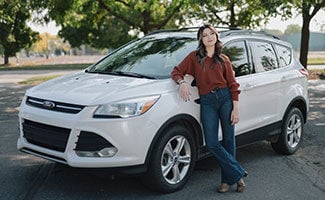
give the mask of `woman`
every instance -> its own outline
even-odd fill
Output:
[[[238,109],[239,89],[239,84],[236,82],[230,61],[228,57],[221,53],[222,47],[221,41],[219,40],[217,31],[211,25],[204,25],[198,30],[197,37],[199,42],[198,49],[189,53],[181,63],[172,70],[171,75],[174,81],[179,84],[179,90],[181,98],[185,101],[189,101],[189,89],[183,78],[186,73],[194,76],[200,94],[201,110],[201,119],[203,126],[206,144],[208,149],[218,161],[221,167],[221,184],[217,190],[221,193],[228,192],[231,185],[237,183],[237,192],[243,192],[245,188],[245,184],[242,178],[248,174],[239,164],[236,159],[236,151],[234,129],[234,125],[238,123],[239,119]],[[218,142],[218,136],[219,122],[220,120],[223,136],[222,142]]]

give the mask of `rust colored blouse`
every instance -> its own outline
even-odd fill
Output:
[[[238,101],[240,92],[239,87],[239,83],[236,81],[229,58],[223,54],[221,55],[224,60],[224,64],[220,63],[213,62],[213,58],[207,57],[205,60],[205,68],[201,65],[197,59],[196,55],[196,51],[193,51],[189,54],[188,54],[180,64],[174,68],[171,74],[173,80],[176,81],[183,79],[184,75],[187,74],[191,75],[195,78],[198,89],[200,95],[207,94],[214,88],[224,88],[228,87],[231,93],[232,99],[234,101]]]

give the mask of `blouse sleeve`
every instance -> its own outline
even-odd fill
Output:
[[[176,66],[174,68],[171,73],[171,75],[172,79],[176,82],[181,79],[183,79],[185,74],[188,74],[193,75],[193,66],[192,68],[193,62],[193,55],[195,59],[195,52],[193,51],[184,58],[183,61]]]
[[[232,68],[231,62],[229,58],[227,56],[223,55],[223,56],[225,63],[226,77],[227,85],[231,93],[232,99],[234,101],[238,101],[239,99],[240,90],[239,89],[240,84],[236,81],[235,76],[235,74]]]

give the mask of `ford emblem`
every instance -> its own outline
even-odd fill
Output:
[[[43,103],[43,107],[47,109],[53,109],[55,107],[55,103],[51,101],[44,101]]]

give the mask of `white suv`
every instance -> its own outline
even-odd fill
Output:
[[[209,155],[206,149],[199,115],[199,98],[193,77],[189,76],[185,77],[191,88],[191,100],[187,102],[182,101],[178,94],[178,86],[170,77],[171,70],[191,51],[197,48],[196,33],[198,29],[190,28],[171,31],[158,31],[131,42],[116,50],[85,70],[48,81],[28,90],[22,101],[19,114],[20,134],[17,145],[19,150],[47,159],[74,167],[91,168],[111,168],[114,172],[133,173],[141,173],[145,184],[153,189],[163,192],[172,192],[180,189],[185,185],[197,160]],[[293,55],[291,45],[277,38],[264,33],[239,30],[223,30],[220,34],[224,47],[224,52],[231,60],[241,91],[239,103],[240,122],[236,126],[236,141],[239,146],[266,139],[270,140],[273,148],[277,153],[292,154],[299,148],[303,137],[303,128],[306,121],[308,109],[307,72]]]

